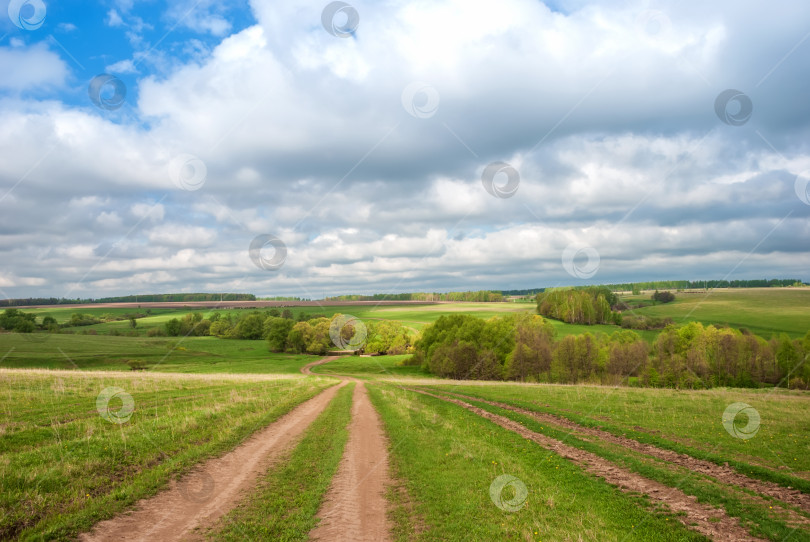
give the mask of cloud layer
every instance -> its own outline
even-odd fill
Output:
[[[253,23],[235,31],[229,12],[213,3],[173,7],[140,25],[179,25],[220,40],[209,51],[154,67],[135,46],[131,57],[109,62],[110,72],[136,74],[124,107],[107,110],[65,99],[83,76],[59,48],[46,39],[0,45],[0,63],[6,75],[0,88],[0,292],[7,297],[46,295],[80,297],[163,291],[230,291],[318,297],[335,293],[528,287],[668,278],[810,277],[810,204],[801,198],[802,174],[810,177],[807,30],[810,7],[797,3],[768,10],[726,1],[705,6],[627,4],[620,9],[598,3],[567,3],[550,8],[539,2],[512,0],[495,5],[472,2],[355,2],[359,25],[347,38],[333,35],[321,24],[323,6],[253,0],[250,5]],[[280,269],[262,270],[250,260],[249,243],[262,233],[279,237],[288,249]],[[488,191],[481,174],[496,160],[509,165],[519,177],[516,193],[506,198],[507,174],[494,175]],[[753,105],[753,114],[739,123],[741,99],[717,106],[716,98],[726,89],[738,89]],[[106,19],[124,32],[126,4]],[[592,264],[587,254],[600,258],[593,273],[576,273]]]

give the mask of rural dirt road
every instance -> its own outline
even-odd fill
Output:
[[[350,434],[342,460],[318,516],[322,521],[310,534],[311,539],[326,541],[347,540],[369,542],[390,540],[391,527],[387,519],[387,503],[384,492],[391,482],[388,476],[387,444],[379,417],[370,401],[363,382],[358,381],[354,390],[352,414],[352,420],[349,427]]]
[[[132,511],[98,523],[90,532],[79,535],[83,542],[120,541],[177,541],[202,540],[204,529],[212,526],[238,503],[281,454],[293,446],[334,397],[338,389],[351,381],[356,382],[353,398],[352,417],[349,427],[350,434],[342,460],[318,516],[323,521],[310,535],[315,540],[388,541],[391,528],[387,519],[387,502],[384,495],[388,482],[387,444],[380,420],[370,401],[363,383],[351,377],[330,374],[343,381],[298,406],[227,454],[207,461],[157,495],[139,502]],[[304,366],[301,373],[312,375],[311,368],[338,358],[326,357]]]
[[[282,453],[294,444],[334,397],[338,389],[348,382],[345,378],[341,384],[332,387],[300,405],[251,437],[245,442],[223,456],[203,462],[188,474],[157,495],[139,502],[133,511],[96,524],[91,531],[80,536],[80,540],[88,542],[105,541],[179,541],[200,538],[195,529],[208,527],[235,506],[248,490],[256,484],[257,480]]]

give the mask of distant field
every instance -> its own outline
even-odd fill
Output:
[[[794,338],[803,337],[810,329],[810,288],[753,288],[751,289],[719,289],[704,293],[676,293],[676,300],[670,303],[644,307],[634,311],[635,314],[672,318],[676,323],[690,321],[699,321],[705,324],[728,325],[739,328],[744,327],[768,339],[774,333],[786,332]],[[621,297],[627,301],[650,298],[646,295]]]
[[[265,340],[226,340],[213,337],[164,338],[126,337],[99,335],[63,334],[36,334],[34,342],[31,336],[13,333],[0,334],[0,367],[100,370],[129,370],[128,361],[144,361],[150,371],[170,372],[220,373],[299,373],[301,367],[315,358],[307,355],[275,354],[268,352]]]

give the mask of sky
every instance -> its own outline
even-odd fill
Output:
[[[464,0],[316,2],[173,0],[0,1],[0,297],[88,298],[142,293],[235,292],[320,298],[325,295],[526,288],[671,279],[810,278],[810,2],[648,1],[609,2],[504,0],[496,3]]]

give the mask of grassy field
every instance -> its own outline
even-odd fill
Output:
[[[750,289],[719,289],[703,293],[676,293],[676,300],[670,303],[644,307],[634,311],[635,314],[672,318],[676,323],[690,321],[699,321],[705,324],[727,325],[747,328],[754,333],[769,339],[773,333],[785,332],[794,338],[803,337],[810,329],[810,288],[754,288]],[[621,299],[629,302],[650,297],[646,296],[626,296]]]
[[[390,386],[369,388],[373,402],[380,413],[391,440],[392,461],[413,509],[396,511],[398,539],[403,540],[419,532],[419,540],[704,540],[661,514],[645,508],[640,499],[620,492],[596,478],[584,474],[579,468],[514,434],[498,427],[456,406]],[[518,510],[503,509],[494,504],[491,494],[492,483],[501,475],[514,476],[524,484],[527,492],[523,500],[517,494],[518,489],[504,489],[503,501],[522,501]]]
[[[130,337],[93,335],[47,334],[43,342],[32,341],[30,336],[12,333],[0,334],[0,367],[99,370],[130,370],[129,361],[145,361],[149,371],[171,372],[218,373],[279,373],[298,374],[301,367],[312,360],[313,356],[303,355],[275,354],[268,352],[264,340],[223,340],[212,337],[165,338]]]
[[[0,464],[0,539],[23,538],[66,539],[164,487],[170,478],[185,471],[204,458],[218,455],[335,381],[331,380],[285,376],[256,376],[148,375],[128,373],[61,371],[57,373],[6,370],[0,371],[0,452],[3,458]],[[99,408],[99,396],[111,399]]]
[[[641,441],[663,445],[669,449],[686,450],[694,456],[715,456],[719,462],[729,461],[743,463],[749,471],[760,466],[794,479],[795,485],[801,485],[810,479],[810,445],[803,436],[810,427],[810,394],[800,391],[733,389],[687,390],[628,388],[615,388],[592,386],[497,384],[484,385],[442,385],[437,388],[492,400],[507,402],[533,410],[561,415],[586,426],[602,428],[618,435],[628,435]],[[755,438],[747,439],[734,438],[723,427],[723,414],[728,405],[737,402],[749,404],[757,410],[761,419]]]
[[[139,320],[137,337],[106,335],[115,326],[129,327],[127,321],[95,325],[98,335],[0,333],[0,539],[70,539],[98,521],[119,514],[204,459],[224,453],[301,402],[336,382],[330,374],[363,378],[388,438],[393,485],[387,493],[396,540],[705,540],[703,536],[684,526],[679,517],[641,493],[624,492],[572,461],[484,418],[482,412],[504,417],[535,433],[597,456],[619,468],[680,491],[728,515],[758,537],[770,540],[810,540],[810,506],[763,494],[647,452],[645,447],[701,461],[757,481],[810,496],[810,391],[722,389],[691,391],[640,388],[444,381],[402,363],[408,356],[346,356],[312,369],[318,376],[302,377],[299,370],[318,357],[268,353],[265,341],[220,340],[212,337],[146,338],[145,330],[188,312],[161,310]],[[253,539],[305,540],[345,446],[351,391],[347,385],[295,446],[271,467],[252,492],[207,535],[212,539]],[[804,289],[716,291],[709,295],[679,294],[675,303],[641,308],[638,313],[746,327],[767,337],[776,330],[802,337],[810,325],[810,298]],[[534,304],[477,304],[415,306],[300,308],[293,312],[352,314],[362,319],[391,318],[419,330],[445,313],[468,312],[485,318],[514,311],[533,311]],[[760,419],[754,438],[734,438],[723,424],[726,407],[741,402],[755,409]],[[492,484],[504,474],[514,477],[527,488],[524,496],[508,485],[498,503],[491,495]],[[573,326],[554,321],[559,334],[617,330],[612,326]],[[96,408],[100,393],[119,387],[110,402],[112,415]],[[551,421],[482,401],[496,401],[543,416],[554,416]],[[53,315],[64,322],[76,310],[61,306]],[[451,402],[463,394],[478,414]],[[411,387],[442,395],[444,400],[414,392]],[[129,370],[133,362],[144,363],[146,371]],[[503,507],[509,501],[521,502],[513,511]]]

